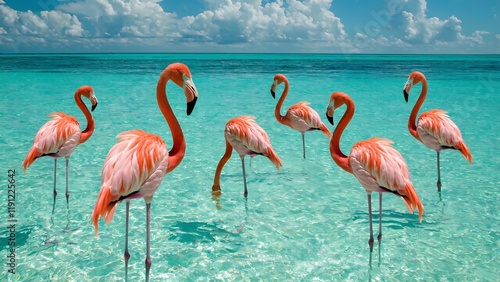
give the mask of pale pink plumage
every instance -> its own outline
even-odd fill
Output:
[[[128,225],[130,200],[136,198],[144,198],[146,205],[146,281],[149,281],[149,276],[151,264],[150,251],[150,208],[153,196],[165,175],[179,165],[183,159],[186,148],[186,142],[180,125],[166,97],[166,83],[170,80],[183,89],[187,102],[187,114],[190,115],[197,101],[198,93],[193,83],[189,69],[186,65],[179,63],[173,63],[166,67],[160,76],[157,84],[156,97],[159,108],[165,118],[170,129],[174,144],[169,152],[167,146],[160,136],[137,130],[126,131],[119,134],[119,140],[110,150],[105,160],[102,171],[101,188],[91,218],[95,228],[96,236],[98,232],[98,221],[102,216],[108,224],[111,220],[119,202],[125,201],[126,205],[125,268],[125,277],[127,277],[129,255],[128,248]]]
[[[429,148],[436,151],[437,157],[437,166],[438,178],[437,185],[438,191],[441,191],[440,168],[440,151],[450,149],[456,150],[460,151],[464,158],[472,165],[473,157],[469,149],[463,140],[462,135],[458,127],[443,110],[436,109],[423,112],[416,122],[416,117],[420,108],[424,102],[426,97],[428,87],[426,77],[420,72],[412,72],[409,76],[408,80],[405,85],[403,91],[405,99],[407,102],[411,88],[418,83],[422,83],[422,89],[419,97],[415,105],[412,110],[408,120],[408,127],[409,131],[416,139],[420,141]]]
[[[281,116],[281,108],[284,101],[288,94],[289,88],[289,83],[287,78],[282,74],[276,74],[274,77],[273,83],[271,87],[271,92],[274,98],[277,86],[282,83],[285,83],[285,87],[281,96],[275,107],[275,116],[278,122],[300,132],[302,136],[303,146],[303,157],[306,158],[305,147],[305,132],[310,131],[319,130],[329,138],[331,134],[328,128],[321,120],[317,112],[309,106],[310,102],[299,102],[291,106],[286,112],[285,116]]]
[[[22,164],[24,171],[35,162],[36,159],[46,156],[54,158],[54,204],[55,206],[56,186],[56,180],[57,158],[62,157],[66,158],[66,194],[67,202],[69,197],[68,170],[69,157],[79,144],[86,142],[91,136],[94,130],[94,120],[90,112],[82,100],[81,96],[88,98],[91,102],[93,111],[98,103],[92,87],[86,85],[78,88],[74,94],[74,98],[77,105],[81,110],[85,116],[87,121],[87,126],[82,132],[76,118],[61,112],[54,112],[48,115],[52,119],[47,122],[40,128],[35,137],[32,145]]]
[[[255,122],[255,118],[252,116],[239,116],[241,117],[232,118],[227,122],[224,133],[226,141],[226,151],[219,163],[216,170],[212,191],[216,194],[220,195],[220,176],[223,167],[232,154],[232,149],[234,148],[240,156],[242,163],[242,167],[244,182],[244,196],[246,197],[248,193],[247,191],[244,158],[247,154],[252,157],[256,155],[263,155],[268,158],[279,169],[282,164],[280,159],[272,147],[270,139],[267,133]]]
[[[379,233],[378,240],[381,241],[382,193],[389,192],[401,197],[404,201],[411,214],[415,208],[419,210],[419,218],[421,222],[424,210],[423,206],[411,182],[407,165],[405,161],[399,152],[390,145],[394,142],[387,139],[379,138],[375,137],[370,139],[358,142],[354,145],[349,156],[344,155],[340,149],[340,138],[344,130],[354,114],[355,108],[354,102],[347,94],[340,92],[335,92],[331,95],[329,104],[327,108],[326,114],[330,122],[333,123],[334,110],[339,107],[345,104],[347,109],[334,131],[330,143],[330,151],[333,159],[339,167],[353,174],[366,190],[368,199],[368,207],[370,231],[369,245],[371,251],[373,247],[371,196],[371,192],[379,192],[379,212],[380,216],[379,223]]]

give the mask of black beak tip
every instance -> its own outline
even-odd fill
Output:
[[[96,105],[92,105],[91,111],[93,112],[97,106],[98,103],[94,104]]]
[[[326,115],[327,119],[331,125],[334,125],[333,116],[331,118],[327,113]]]
[[[409,95],[407,91],[406,90],[406,89],[403,90],[404,96],[404,98],[407,103],[408,101],[408,99]]]
[[[198,98],[199,97],[194,97],[194,99],[190,102],[187,103],[187,115],[190,115],[192,112],[195,106],[196,102]]]
[[[273,98],[275,98],[275,92],[272,90],[270,90],[271,93]]]

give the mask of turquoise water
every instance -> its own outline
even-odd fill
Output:
[[[124,203],[118,207],[112,222],[107,226],[101,220],[99,237],[95,237],[90,217],[100,186],[101,168],[107,153],[117,140],[114,136],[123,131],[138,128],[161,135],[171,147],[170,132],[156,104],[155,89],[159,74],[170,63],[180,61],[189,65],[200,98],[192,115],[185,116],[185,99],[180,88],[169,83],[166,92],[185,134],[188,148],[183,162],[164,180],[153,198],[151,232],[152,281],[349,281],[371,280],[392,281],[499,281],[500,217],[498,210],[499,186],[499,122],[500,56],[355,55],[233,54],[90,54],[86,55],[0,55],[1,112],[0,155],[4,187],[0,217],[0,256],[3,266],[0,281],[124,281]],[[335,90],[349,93],[356,104],[356,112],[341,140],[341,148],[346,154],[355,142],[374,136],[389,138],[406,159],[413,182],[426,210],[421,224],[416,213],[410,215],[401,200],[392,195],[384,195],[382,244],[370,254],[367,242],[369,236],[366,194],[356,178],[336,166],[330,156],[327,138],[318,132],[306,133],[307,159],[302,159],[301,134],[279,124],[273,114],[275,103],[269,91],[275,73],[284,73],[290,81],[291,88],[282,113],[291,105],[302,100],[309,101],[323,119],[330,94]],[[92,138],[77,148],[70,158],[70,201],[68,207],[63,193],[59,193],[52,213],[53,159],[40,158],[23,174],[21,164],[37,131],[47,121],[49,112],[63,111],[78,118],[83,129],[86,121],[72,99],[74,90],[85,83],[94,87],[99,104],[94,113],[96,129]],[[442,195],[437,194],[435,153],[414,139],[407,130],[407,119],[421,86],[413,88],[408,104],[403,99],[402,88],[412,70],[421,70],[429,81],[429,95],[421,111],[437,108],[445,109],[459,127],[474,157],[472,167],[457,151],[444,151],[441,155]],[[255,157],[247,167],[248,199],[244,200],[240,158],[235,153],[223,169],[221,180],[222,194],[219,211],[210,194],[216,165],[224,152],[223,128],[228,119],[243,114],[252,115],[267,132],[284,165],[279,173],[267,158]],[[145,274],[145,205],[141,199],[131,203],[129,245],[129,281],[143,281]],[[8,169],[15,169],[16,275],[8,273],[9,237],[7,203]],[[58,191],[65,191],[64,162],[58,161]],[[378,222],[378,203],[374,198],[374,221]],[[338,122],[343,109],[338,109],[335,118]]]

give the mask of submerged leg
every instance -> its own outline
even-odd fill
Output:
[[[69,157],[66,157],[66,198],[68,203],[69,201],[69,190],[68,186],[69,188],[68,178],[68,174],[69,168],[68,170],[69,164]]]
[[[305,143],[305,133],[301,132],[302,136],[303,150],[303,156],[304,160],[306,158]]]
[[[373,248],[374,239],[373,237],[372,220],[372,215],[371,198],[371,193],[367,193],[368,203],[368,213],[369,217],[370,233],[370,237],[368,242],[370,247],[370,252],[372,252]]]
[[[130,258],[130,255],[128,249],[128,245],[129,217],[129,210],[130,202],[128,201],[126,201],[126,228],[125,233],[126,231],[125,240],[125,249],[124,253],[125,265],[125,281],[127,281],[128,277],[128,262]]]
[[[241,157],[242,165],[242,169],[244,185],[244,197],[247,197],[248,194],[246,180],[245,166],[244,161],[244,156]]]
[[[150,281],[149,280],[150,272],[151,265],[152,263],[150,255],[150,207],[151,203],[147,203],[146,206],[146,237],[147,235],[146,242],[147,251],[146,254],[146,258],[145,262],[146,268],[146,282]]]
[[[441,192],[441,188],[440,171],[440,153],[441,152],[437,151],[437,167],[438,179],[437,184],[438,192]]]
[[[56,186],[56,178],[57,162],[57,158],[54,158],[54,191],[53,189],[54,196],[54,200],[57,195]]]
[[[380,242],[382,237],[381,227],[382,229],[382,193],[379,192],[379,234],[377,238],[380,246]]]

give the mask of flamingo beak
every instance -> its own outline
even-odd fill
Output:
[[[192,80],[186,76],[184,76],[184,82],[183,87],[187,102],[187,115],[191,114],[196,104],[196,102],[198,98],[198,93],[196,88]]]
[[[98,101],[94,93],[91,93],[91,95],[90,99],[92,106],[91,111],[94,111],[97,106],[98,102]]]
[[[331,125],[335,125],[334,124],[333,116],[329,116],[327,112],[326,115],[327,119]]]
[[[273,99],[275,99],[275,92],[277,85],[277,81],[275,80],[272,85],[270,91],[272,95]]]
[[[194,109],[196,102],[198,98],[199,97],[195,97],[193,100],[187,103],[187,115],[190,115]]]
[[[413,83],[413,79],[409,79],[405,84],[405,85],[403,89],[404,98],[407,103],[408,101],[409,93],[411,89]]]

